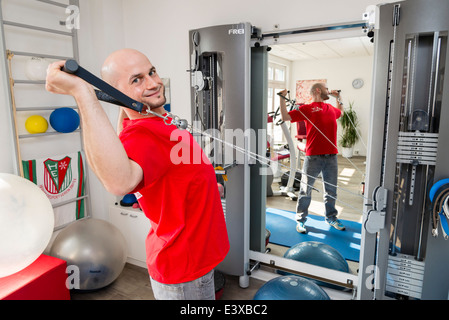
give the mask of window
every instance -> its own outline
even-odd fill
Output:
[[[277,111],[279,107],[279,97],[276,95],[282,90],[287,88],[287,67],[273,62],[269,62],[268,69],[268,90],[267,109],[268,113]],[[275,124],[281,119],[280,112],[276,117],[272,123],[268,123],[267,128],[267,133],[271,138],[271,142],[275,144],[285,144],[286,140],[284,136],[281,127]]]
[[[274,80],[276,81],[285,82],[285,69],[283,68],[284,69],[275,68],[275,78]]]

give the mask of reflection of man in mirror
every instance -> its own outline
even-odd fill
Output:
[[[340,91],[335,91],[329,92],[325,84],[321,83],[315,83],[311,88],[311,94],[313,98],[312,103],[300,106],[298,110],[287,111],[285,99],[288,90],[284,90],[279,93],[280,97],[280,105],[282,120],[294,122],[305,121],[306,125],[306,154],[303,166],[303,172],[301,182],[301,186],[297,203],[296,214],[297,225],[296,230],[301,233],[306,233],[305,223],[308,215],[308,211],[311,201],[311,193],[316,179],[321,172],[323,181],[325,210],[326,222],[330,225],[338,230],[345,230],[344,226],[337,218],[338,212],[335,206],[337,194],[338,163],[337,158],[338,150],[336,146],[337,140],[337,119],[341,116],[343,109],[340,99]],[[331,94],[337,101],[337,106],[336,108],[326,102]]]

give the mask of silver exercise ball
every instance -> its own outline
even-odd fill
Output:
[[[122,271],[126,262],[127,256],[127,247],[125,238],[119,230],[107,221],[95,219],[86,219],[74,222],[59,233],[55,239],[50,252],[50,255],[67,261],[67,265],[73,272],[74,282],[79,282],[79,287],[75,286],[72,289],[87,290],[96,290],[104,287],[115,281]],[[78,269],[79,271],[79,279],[76,279]]]

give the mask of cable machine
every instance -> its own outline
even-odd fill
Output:
[[[224,186],[224,193],[222,201],[231,247],[230,251],[224,262],[217,268],[229,274],[240,276],[240,283],[241,287],[247,287],[249,278],[246,272],[248,268],[249,232],[250,192],[250,159],[241,153],[234,151],[234,145],[249,151],[250,138],[244,135],[251,128],[250,95],[250,50],[251,26],[247,22],[233,25],[227,25],[191,30],[189,34],[191,59],[190,67],[191,81],[191,98],[192,130],[195,138],[216,169],[218,182]]]
[[[449,244],[440,233],[438,225],[447,223],[443,206],[445,200],[447,184],[438,182],[449,177],[447,143],[444,138],[449,136],[448,127],[444,125],[449,119],[448,85],[446,68],[448,64],[447,43],[449,24],[445,15],[449,10],[449,2],[442,0],[429,2],[418,0],[410,0],[379,6],[379,28],[375,30],[375,78],[373,90],[372,115],[366,185],[368,195],[372,194],[372,201],[366,201],[362,234],[362,249],[359,269],[360,275],[358,290],[358,299],[448,299],[449,279],[445,270],[449,260]]]

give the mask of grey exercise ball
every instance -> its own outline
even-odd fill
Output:
[[[74,283],[79,283],[79,287],[70,288],[70,289],[89,290],[96,290],[113,283],[123,270],[127,257],[127,247],[125,238],[117,228],[107,221],[96,219],[86,219],[74,222],[60,232],[55,239],[50,251],[50,255],[67,261],[67,265],[70,270],[75,270],[72,276],[75,277]],[[79,275],[79,279],[75,278]]]

